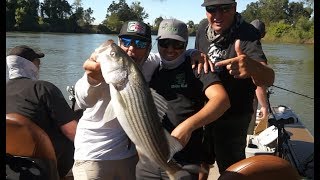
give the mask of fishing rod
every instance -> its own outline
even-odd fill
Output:
[[[67,86],[66,91],[67,89],[67,93],[68,91],[70,95],[69,94],[69,99],[72,103],[72,110],[76,109],[75,108],[75,101],[76,103],[75,95],[74,86]]]
[[[285,90],[292,93],[302,96],[303,96],[310,99],[314,99],[314,98],[303,94],[292,91],[278,86],[274,85],[271,86],[284,90]]]

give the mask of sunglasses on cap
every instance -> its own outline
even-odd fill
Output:
[[[224,5],[220,5],[218,6],[214,5],[210,6],[206,6],[206,11],[209,13],[217,13],[220,9],[220,12],[225,13],[229,12],[230,10],[234,5],[235,4],[228,4]]]
[[[185,42],[180,41],[172,39],[159,39],[158,41],[158,45],[163,48],[168,48],[170,46],[177,50],[184,49],[185,47]]]
[[[122,37],[121,39],[120,37],[120,40],[123,46],[128,47],[131,45],[132,42],[134,44],[136,48],[143,49],[147,47],[148,43],[148,42],[145,41],[140,39],[135,39],[126,37]]]

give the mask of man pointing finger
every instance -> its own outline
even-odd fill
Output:
[[[230,75],[231,75],[235,78],[243,78],[241,79],[253,77],[252,78],[255,83],[255,85],[263,84],[262,80],[255,80],[258,82],[255,82],[254,77],[254,75],[261,73],[256,71],[260,70],[260,68],[264,68],[264,64],[265,66],[267,64],[264,62],[259,62],[255,60],[254,60],[245,54],[241,49],[240,45],[240,41],[238,38],[235,42],[235,51],[237,55],[236,57],[220,61],[214,64],[217,68],[218,67],[226,66],[227,71],[228,70]],[[267,69],[273,71],[269,67],[265,67]],[[268,83],[269,79],[264,81],[268,84],[269,82]],[[256,79],[261,77],[257,76]],[[261,63],[262,65],[258,64]]]
[[[274,72],[271,68],[267,66],[267,60],[262,49],[259,36],[253,26],[243,20],[240,14],[236,12],[237,3],[233,0],[204,0],[202,4],[208,20],[200,22],[196,37],[195,48],[206,53],[214,65],[214,69],[218,74],[230,98],[231,107],[220,119],[206,127],[207,135],[205,141],[208,146],[209,157],[207,163],[212,163],[216,160],[221,173],[232,164],[245,158],[245,151],[247,130],[253,111],[252,105],[256,87],[261,85],[268,86],[272,85],[274,81]]]

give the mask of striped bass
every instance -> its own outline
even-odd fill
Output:
[[[105,80],[109,85],[110,89],[111,101],[105,113],[108,117],[108,119],[114,119],[109,117],[117,117],[120,124],[128,136],[135,145],[139,154],[147,157],[167,172],[170,179],[174,179],[174,174],[182,169],[182,167],[171,160],[174,154],[183,148],[176,138],[172,137],[162,126],[160,117],[164,116],[168,107],[165,99],[154,91],[150,89],[143,75],[138,66],[120,47],[115,44],[110,42],[106,42],[97,49],[97,62],[100,62],[102,74]]]

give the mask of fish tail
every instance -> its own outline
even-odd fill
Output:
[[[175,175],[176,174],[171,172],[167,171],[166,172],[170,180],[176,180]]]

